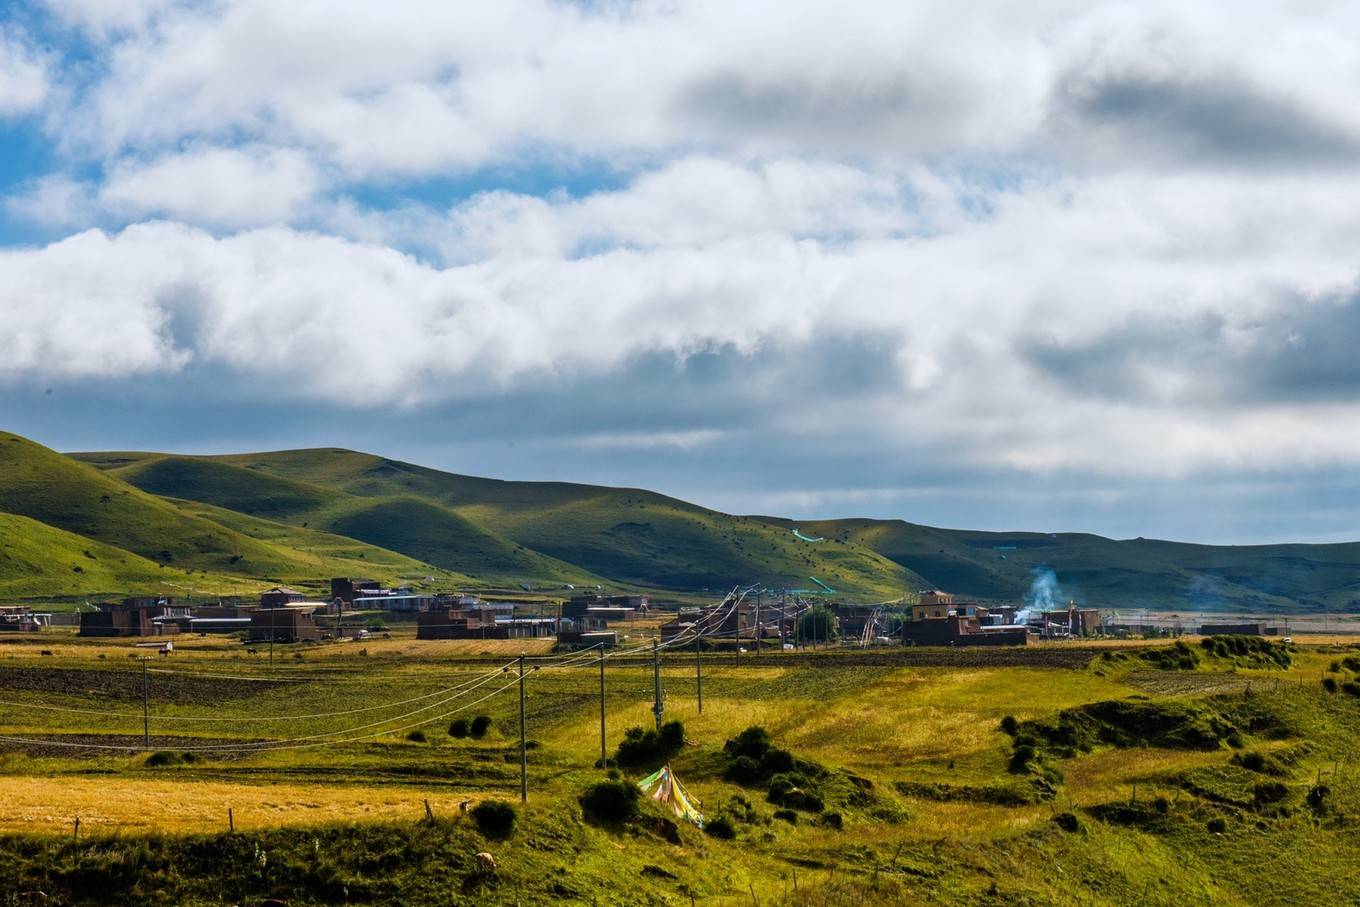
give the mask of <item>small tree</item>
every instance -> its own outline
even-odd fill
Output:
[[[799,631],[803,640],[830,641],[838,637],[835,617],[829,609],[824,606],[818,605],[806,612],[799,620]]]
[[[469,722],[463,718],[459,718],[452,721],[449,728],[449,736],[456,738],[466,738],[469,733]]]
[[[579,799],[585,814],[596,821],[613,824],[625,822],[635,817],[638,811],[637,802],[639,791],[635,785],[625,780],[606,780],[590,785]]]
[[[479,830],[489,838],[506,838],[512,833],[517,816],[514,808],[510,803],[499,800],[484,800],[472,808],[471,815]]]
[[[479,715],[472,719],[469,729],[470,735],[476,739],[480,739],[484,737],[492,724],[490,717],[485,715]]]

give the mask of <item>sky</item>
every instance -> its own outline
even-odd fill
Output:
[[[201,453],[339,445],[469,474],[646,487],[727,511],[811,518],[869,515],[951,527],[1091,532],[1221,543],[1360,540],[1360,6],[1342,2],[1067,3],[749,2],[210,0],[14,0],[0,7],[0,426],[61,450],[146,449]]]

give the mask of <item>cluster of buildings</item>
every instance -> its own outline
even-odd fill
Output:
[[[30,606],[5,606],[0,608],[0,632],[37,632],[48,628],[51,624],[51,613],[35,612]]]
[[[918,603],[911,608],[911,619],[903,624],[901,631],[903,644],[961,646],[1026,645],[1031,638],[1060,639],[1091,636],[1100,631],[1102,618],[1099,610],[1079,607],[1072,601],[1063,609],[1048,609],[1007,605],[984,605],[976,601],[959,599],[938,589],[919,592]]]
[[[561,643],[573,645],[617,644],[618,633],[609,624],[631,620],[649,608],[646,596],[577,595],[563,605],[546,599],[509,601],[485,599],[473,593],[419,593],[406,589],[389,589],[369,579],[333,578],[326,600],[282,585],[262,592],[257,603],[190,605],[165,597],[132,597],[99,604],[79,615],[79,635],[95,637],[170,636],[180,634],[242,633],[252,642],[308,642],[345,635],[344,615],[354,612],[404,613],[415,617],[418,639],[492,639],[558,637]],[[26,628],[48,616],[14,610],[14,618],[0,611],[0,627]]]

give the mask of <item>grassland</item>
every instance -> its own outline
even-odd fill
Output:
[[[487,838],[457,807],[463,800],[518,799],[517,703],[513,675],[496,671],[515,655],[516,643],[381,641],[278,648],[274,662],[223,639],[183,639],[173,657],[150,665],[152,749],[176,753],[218,745],[181,764],[153,766],[144,753],[58,747],[61,742],[140,746],[142,680],[131,645],[54,635],[0,641],[0,736],[0,765],[0,904],[41,889],[52,903],[252,903],[275,896],[293,903],[714,903],[1210,903],[1243,904],[1349,902],[1360,896],[1354,742],[1360,730],[1360,699],[1347,693],[1360,648],[1332,645],[1292,648],[1287,665],[1257,652],[1189,646],[1192,656],[1138,646],[1035,646],[1024,652],[832,651],[703,656],[703,715],[697,710],[693,653],[670,654],[663,661],[668,717],[684,721],[687,744],[670,761],[710,818],[730,818],[736,838],[722,841],[685,824],[671,829],[650,803],[634,823],[602,825],[584,817],[577,797],[599,777],[598,671],[588,658],[570,668],[543,659],[526,680],[530,800],[508,839]],[[725,781],[724,741],[757,722],[792,755],[842,827],[805,808],[778,819],[762,785]],[[607,740],[612,752],[627,728],[652,722],[650,659],[628,657],[607,666]],[[491,731],[481,739],[449,737],[447,711],[493,692],[460,714],[491,716]],[[482,849],[496,854],[497,873],[479,873],[471,856]],[[474,681],[487,684],[451,702],[442,691]],[[294,748],[249,752],[260,741],[290,742]],[[427,740],[406,739],[419,724]],[[1017,768],[1022,746],[1034,753]]]
[[[772,587],[811,588],[813,576],[855,598],[888,599],[929,586],[987,599],[1016,600],[1026,592],[1038,566],[1054,570],[1065,593],[1100,607],[1271,612],[1360,610],[1360,544],[1236,546],[1204,546],[1143,539],[1117,540],[1081,533],[981,532],[926,527],[899,520],[850,519],[804,522],[724,514],[648,491],[561,483],[503,481],[458,475],[355,451],[318,449],[210,457],[188,457],[149,453],[93,453],[72,456],[148,493],[202,502],[287,524],[329,530],[485,581],[582,582],[692,592],[759,580]],[[822,543],[801,542],[791,531],[799,526]]]

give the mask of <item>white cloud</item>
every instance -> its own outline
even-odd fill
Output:
[[[471,169],[529,155],[580,154],[625,161],[699,148],[735,157],[809,155],[892,161],[1041,154],[1086,165],[1170,163],[1207,153],[1266,159],[1303,152],[1305,142],[1327,140],[1352,162],[1360,130],[1347,89],[1360,75],[1354,44],[1360,34],[1360,15],[1352,4],[1320,3],[1307,12],[1278,5],[1138,3],[948,6],[883,2],[846,6],[814,0],[765,0],[734,7],[712,0],[580,6],[548,0],[516,0],[484,5],[415,0],[392,10],[365,3],[277,3],[266,0],[226,0],[144,13],[140,2],[112,19],[141,25],[106,48],[108,68],[56,127],[64,140],[100,153],[159,150],[186,138],[220,141],[243,135],[257,142],[304,149],[356,179]]]
[[[532,209],[533,218],[487,217],[513,234],[477,242],[459,264],[436,268],[383,246],[277,227],[220,237],[173,224],[136,225],[112,236],[93,233],[0,260],[0,306],[26,315],[0,327],[11,372],[134,374],[192,362],[226,368],[243,394],[381,408],[492,396],[569,376],[623,374],[636,357],[684,356],[724,347],[754,356],[772,348],[798,355],[838,336],[879,338],[896,374],[877,376],[875,388],[812,390],[794,406],[759,418],[785,436],[814,442],[851,435],[900,449],[956,447],[956,462],[1023,468],[1177,474],[1189,469],[1353,461],[1355,405],[1319,399],[1283,410],[1276,402],[1228,399],[1201,374],[1201,361],[1172,350],[1147,365],[1162,393],[1139,389],[1125,399],[1038,369],[1026,346],[1090,344],[1138,319],[1173,325],[1196,318],[1214,318],[1228,339],[1212,361],[1248,363],[1265,349],[1258,325],[1283,323],[1352,292],[1359,273],[1350,251],[1360,237],[1360,183],[1330,177],[1259,179],[1247,184],[1232,176],[1179,183],[1132,174],[1102,181],[1062,179],[993,195],[987,217],[958,214],[926,176],[860,177],[798,169],[799,179],[776,177],[778,163],[709,175],[707,159],[649,174],[630,189],[551,203],[501,195],[469,204]],[[933,219],[950,230],[914,231],[915,214],[886,215],[877,200],[929,189]],[[711,180],[718,189],[706,217],[692,193]],[[576,255],[581,244],[607,231],[605,251]],[[455,210],[448,229],[457,238],[467,233],[468,216]],[[956,184],[952,205],[963,209],[973,190]]]
[[[75,180],[62,174],[52,174],[26,183],[16,192],[5,198],[5,208],[11,216],[21,221],[42,226],[67,228],[83,226],[89,222],[95,209],[92,186]]]
[[[13,28],[0,26],[0,118],[24,114],[37,110],[47,97],[50,90],[50,83],[47,62],[42,54],[30,44],[24,35]]]
[[[148,162],[123,161],[113,166],[100,190],[98,199],[105,208],[132,216],[168,216],[191,223],[229,227],[251,226],[291,221],[316,194],[320,179],[307,158],[295,151],[250,147],[244,148],[198,148],[157,158]]]

